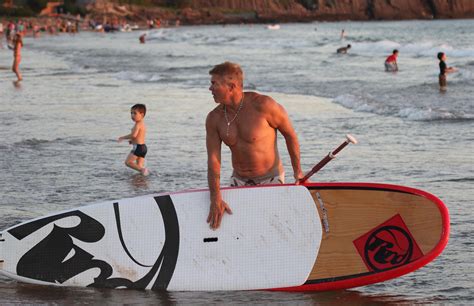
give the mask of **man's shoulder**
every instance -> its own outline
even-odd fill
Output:
[[[208,117],[210,115],[214,116],[219,114],[222,110],[222,105],[218,104],[220,105],[218,105],[208,113]]]
[[[212,122],[218,120],[219,116],[220,117],[222,110],[222,106],[220,105],[218,105],[208,113],[206,120],[206,122]]]
[[[249,100],[250,104],[258,111],[262,112],[266,112],[271,110],[279,105],[273,98],[267,95],[265,95],[253,92],[249,92],[251,93],[246,93],[247,96],[249,94],[251,98]]]

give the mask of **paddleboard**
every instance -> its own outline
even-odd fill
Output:
[[[176,291],[248,290],[265,289],[291,291],[310,291],[331,290],[361,286],[387,280],[413,271],[427,264],[440,254],[447,244],[449,233],[449,216],[445,205],[436,197],[423,191],[394,185],[357,183],[310,183],[300,186],[286,185],[228,188],[222,190],[223,199],[232,207],[233,215],[225,215],[220,228],[213,232],[206,222],[209,206],[209,191],[204,190],[152,195],[106,202],[81,207],[18,224],[0,233],[0,273],[19,281],[45,285],[148,289]]]

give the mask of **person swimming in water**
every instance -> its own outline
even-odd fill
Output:
[[[142,44],[144,44],[146,42],[146,38],[147,34],[146,33],[142,34],[139,38],[139,42]]]
[[[337,49],[337,53],[340,54],[347,54],[348,49],[352,48],[351,47],[351,46],[349,43],[346,47],[342,47]]]

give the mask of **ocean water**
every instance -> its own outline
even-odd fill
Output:
[[[320,182],[348,181],[390,183],[414,187],[436,194],[449,207],[451,218],[451,237],[447,248],[435,261],[412,273],[384,283],[348,290],[320,293],[244,292],[159,292],[42,287],[19,283],[0,276],[0,303],[57,304],[65,303],[88,304],[110,304],[123,303],[152,304],[293,303],[308,304],[345,303],[355,304],[470,303],[474,294],[474,263],[472,256],[474,245],[474,213],[471,206],[474,195],[474,102],[474,20],[362,22],[283,24],[280,30],[268,30],[262,25],[182,27],[149,31],[146,44],[137,43],[142,32],[104,34],[93,33],[25,38],[21,67],[25,80],[18,85],[11,70],[12,55],[9,49],[0,49],[0,229],[46,214],[95,202],[159,192],[207,187],[204,120],[215,104],[209,92],[209,71],[213,65],[229,60],[240,63],[244,69],[246,89],[269,94],[287,109],[300,139],[303,170],[308,170],[341,142],[347,132],[356,136],[360,143],[347,149],[311,179]],[[145,179],[122,164],[131,147],[115,140],[130,131],[129,107],[136,103],[144,103],[148,106],[147,165],[153,174]],[[446,52],[448,65],[457,67],[459,72],[448,75],[448,91],[440,94],[437,83],[438,61],[435,54],[440,51]],[[385,73],[383,67],[384,58],[395,48],[400,49],[398,73]],[[229,150],[223,150],[222,184],[231,173]],[[290,164],[282,137],[279,138],[280,150],[287,173],[287,181],[291,181]],[[347,55],[337,55],[334,50],[346,44],[353,45]],[[339,35],[343,27],[347,35],[343,41]]]

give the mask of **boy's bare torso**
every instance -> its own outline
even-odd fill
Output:
[[[145,144],[146,128],[146,127],[143,121],[139,121],[141,122],[136,122],[134,126],[131,131],[131,133],[133,136],[136,132],[136,136],[131,138],[130,141],[133,144]]]

